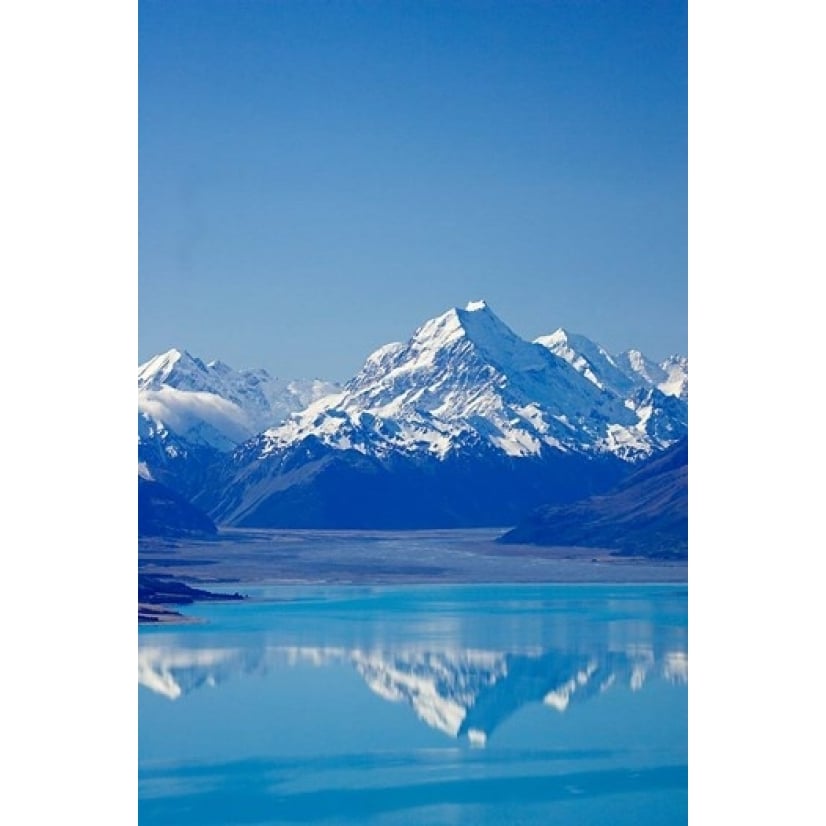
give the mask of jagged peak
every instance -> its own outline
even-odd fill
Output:
[[[139,373],[150,370],[154,371],[165,365],[172,365],[181,359],[187,351],[176,348],[170,348],[169,350],[153,356],[138,366]]]
[[[640,349],[631,348],[617,355],[615,359],[618,364],[625,365],[638,375],[648,382],[656,383],[666,378],[665,372],[661,366],[646,356]]]
[[[175,370],[193,368],[202,372],[206,372],[207,368],[201,360],[193,356],[186,349],[172,348],[151,358],[138,366],[138,378],[139,386],[153,382],[164,383]]]
[[[151,365],[161,366],[166,365],[173,366],[178,363],[185,363],[190,362],[203,368],[206,366],[201,359],[191,354],[187,349],[173,347],[168,350],[152,357],[139,366],[139,371]]]
[[[611,356],[600,344],[583,334],[560,327],[551,333],[534,339],[534,343],[542,345],[550,349],[564,347],[584,352],[597,353],[613,362]]]
[[[589,359],[603,359],[615,366],[614,359],[603,346],[587,336],[580,333],[573,332],[560,327],[551,334],[534,338],[534,343],[539,344],[566,358],[572,355],[577,355]]]
[[[559,327],[551,333],[541,337],[539,337],[548,340],[558,340],[560,341],[567,340],[571,334],[569,331],[562,327]]]
[[[469,301],[465,308],[454,307],[422,324],[415,332],[411,340],[410,344],[418,349],[423,348],[439,348],[462,338],[467,338],[482,346],[489,344],[495,339],[501,338],[510,341],[517,339],[521,340],[493,311],[485,300]]]
[[[550,348],[554,346],[571,344],[573,338],[585,338],[560,327],[551,333],[535,338],[533,342]]]

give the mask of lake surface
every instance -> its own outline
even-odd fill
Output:
[[[192,626],[141,626],[139,637],[139,815],[141,824],[367,823],[372,824],[682,824],[687,822],[687,585],[427,585],[415,586],[276,586],[240,588],[252,598],[244,603],[205,603],[184,610],[202,621]]]

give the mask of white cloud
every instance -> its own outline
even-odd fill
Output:
[[[138,394],[138,408],[140,412],[163,424],[167,429],[180,435],[186,435],[198,430],[203,430],[203,424],[207,425],[232,442],[240,443],[254,434],[247,415],[239,406],[217,395],[207,392],[185,391],[166,386],[157,390],[141,390]]]

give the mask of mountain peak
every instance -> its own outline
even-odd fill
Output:
[[[555,346],[563,346],[567,345],[577,350],[597,352],[607,355],[607,352],[599,344],[583,334],[575,332],[565,328],[559,327],[553,332],[547,335],[534,339],[534,343],[540,344],[552,350]]]
[[[283,421],[290,413],[304,408],[314,400],[333,391],[336,386],[318,381],[287,381],[272,378],[265,369],[237,371],[223,361],[213,360],[207,364],[186,351],[173,348],[150,359],[138,367],[138,396],[139,426],[145,426],[147,439],[154,433],[167,432],[191,446],[201,448],[205,446],[222,451],[230,450],[255,434]]]
[[[627,350],[616,357],[617,363],[631,376],[641,377],[645,383],[657,385],[667,379],[667,373],[661,366],[655,363],[643,354],[640,350],[632,348]]]
[[[139,387],[151,384],[158,385],[166,382],[174,372],[178,372],[183,368],[205,371],[206,369],[202,362],[184,350],[172,348],[167,351],[153,357],[138,367],[138,381]]]
[[[175,347],[173,347],[168,350],[151,358],[146,364],[153,363],[161,363],[173,365],[179,362],[184,363],[190,362],[200,364],[204,363],[200,359],[192,355],[188,350]]]
[[[185,351],[173,347],[166,351],[152,357],[139,366],[139,370],[150,367],[157,369],[164,365],[173,365],[184,356]]]
[[[541,344],[550,349],[557,345],[563,345],[569,342],[573,334],[561,327],[549,334],[534,339],[534,343]]]
[[[464,309],[455,307],[426,322],[416,330],[408,345],[418,352],[434,353],[461,340],[470,342],[489,356],[496,358],[525,350],[532,351],[532,346],[522,340],[496,315],[485,301],[470,301]]]
[[[422,347],[439,347],[448,344],[464,335],[464,331],[459,315],[461,311],[457,308],[453,308],[427,321],[418,328],[414,333],[410,343]]]

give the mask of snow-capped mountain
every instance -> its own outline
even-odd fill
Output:
[[[675,396],[687,402],[688,400],[688,362],[686,357],[676,355],[672,355],[661,363],[660,366],[666,374],[666,379],[658,385],[659,389],[668,395]]]
[[[481,300],[452,309],[422,324],[406,342],[391,342],[369,355],[359,373],[342,387],[323,382],[284,382],[261,370],[236,371],[220,361],[206,363],[184,351],[170,350],[139,366],[139,457],[155,480],[184,495],[220,524],[254,527],[409,528],[512,524],[538,505],[565,503],[606,491],[629,473],[630,465],[664,449],[687,435],[687,359],[675,356],[657,366],[636,350],[615,356],[585,337],[560,330],[531,342],[520,338]]]
[[[504,324],[482,300],[448,311],[420,326],[408,341],[386,344],[368,357],[360,372],[335,394],[320,399],[236,450],[211,493],[207,491],[199,502],[218,522],[253,527],[440,527],[509,524],[537,505],[568,501],[605,490],[627,473],[628,465],[668,446],[686,434],[687,406],[647,383],[629,378],[606,352],[594,345],[583,355],[573,349],[570,339],[551,336],[551,344],[525,341]]]
[[[454,308],[422,325],[407,343],[390,343],[370,355],[361,371],[336,395],[327,397],[264,434],[262,454],[287,447],[312,435],[328,446],[380,457],[393,453],[427,453],[442,459],[450,452],[476,448],[481,443],[511,457],[537,456],[545,451],[612,453],[621,457],[644,456],[663,446],[659,437],[646,431],[644,419],[625,402],[637,387],[605,356],[599,367],[600,375],[614,369],[609,381],[601,382],[581,358],[555,357],[554,349],[523,340],[501,321],[483,301],[470,303],[465,309]],[[624,393],[613,390],[620,383]]]
[[[656,449],[666,447],[680,439],[688,430],[688,363],[685,357],[673,356],[658,365],[635,349],[613,356],[604,348],[583,335],[568,332],[561,328],[550,335],[539,337],[535,341],[566,361],[580,374],[598,387],[605,390],[621,400],[637,417],[637,430],[645,433]]]
[[[287,381],[273,377],[264,369],[237,371],[221,361],[204,362],[185,351],[172,349],[149,360],[138,367],[139,410],[149,418],[162,423],[180,436],[190,436],[224,450],[229,442],[234,446],[286,418],[289,414],[338,389],[338,385],[317,380]]]
[[[548,335],[539,337],[534,342],[547,348],[556,355],[562,358],[587,379],[601,389],[608,389],[624,399],[640,386],[639,381],[628,376],[617,364],[614,358],[601,346],[582,335],[569,332],[560,328]]]
[[[189,496],[195,495],[206,480],[209,468],[220,460],[220,456],[315,400],[338,389],[337,385],[317,380],[287,381],[272,377],[263,369],[237,371],[220,361],[204,362],[185,351],[172,349],[138,366],[138,426],[139,458],[153,474],[176,490]]]
[[[655,387],[665,394],[677,397],[687,402],[688,398],[688,363],[686,357],[675,355],[671,356],[658,365],[638,350],[630,349],[616,356],[615,360],[620,369],[633,381],[637,382],[638,386]]]
[[[686,357],[673,355],[658,365],[637,350],[629,350],[613,356],[604,348],[583,335],[572,333],[560,328],[549,335],[536,338],[535,342],[541,344],[566,361],[587,379],[599,387],[607,389],[624,399],[631,399],[638,390],[656,388],[665,395],[677,397],[687,402],[688,394],[688,362]]]

